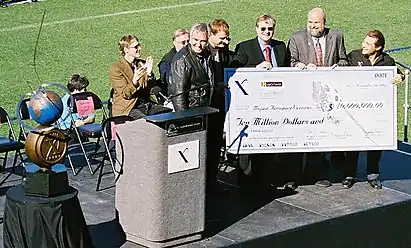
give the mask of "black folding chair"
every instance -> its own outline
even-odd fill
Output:
[[[1,136],[0,139],[0,153],[4,153],[5,155],[4,154],[2,169],[6,169],[8,153],[13,151],[16,153],[15,154],[12,166],[12,172],[14,173],[15,166],[17,161],[17,157],[19,156],[22,164],[25,166],[23,158],[20,150],[25,148],[25,144],[16,139],[15,133],[12,126],[11,121],[6,111],[1,107],[0,108],[0,126],[3,126],[3,124],[6,124],[8,134],[9,135],[5,137]]]
[[[102,120],[104,121],[107,117],[105,109],[101,100],[98,96],[91,92],[83,92],[81,93],[77,93],[72,95],[74,103],[71,103],[71,98],[68,99],[68,105],[70,108],[70,115],[76,114],[80,116],[84,114],[82,113],[89,108],[86,114],[90,114],[91,113],[96,114],[97,110],[101,110],[102,114]],[[91,174],[95,173],[92,168],[90,162],[89,157],[85,149],[83,141],[84,137],[89,138],[96,138],[95,148],[91,156],[96,156],[99,148],[99,145],[102,134],[101,130],[102,126],[100,123],[95,123],[87,124],[82,126],[76,127],[75,121],[71,116],[72,124],[68,133],[75,132],[79,144],[71,144],[69,147],[70,150],[73,146],[79,145],[85,158],[86,162]],[[74,175],[78,174],[75,171],[70,154],[68,151],[68,159]]]
[[[124,116],[119,116],[111,117],[102,122],[102,137],[106,152],[100,165],[99,175],[97,184],[96,191],[99,191],[99,188],[103,174],[103,168],[106,160],[109,160],[112,170],[115,176],[115,181],[117,181],[118,177],[122,172],[122,162],[117,160],[119,159],[115,156],[115,162],[111,153],[115,151],[115,140],[119,138],[116,132],[116,125],[122,124],[126,122],[133,121],[133,117],[122,115]],[[116,170],[116,163],[120,164],[120,170]]]
[[[109,113],[109,117],[112,117],[113,116],[112,113],[113,100],[114,94],[114,89],[111,89],[110,92],[109,98],[107,102],[108,111]]]
[[[26,98],[19,102],[17,106],[18,113],[20,120],[25,121],[27,121],[31,119],[28,109],[28,105],[30,100],[30,98]],[[18,140],[21,141],[25,141],[27,138],[28,132],[22,123],[19,123],[19,129]]]

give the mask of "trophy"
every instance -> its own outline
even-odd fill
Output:
[[[42,84],[31,96],[27,106],[28,111],[31,119],[40,125],[32,127],[20,119],[19,108],[23,103],[24,95],[21,99],[17,109],[17,116],[19,121],[29,132],[26,139],[25,146],[25,150],[29,161],[25,167],[25,177],[23,180],[23,184],[26,195],[46,197],[52,197],[68,193],[69,189],[67,170],[63,162],[67,150],[68,138],[63,132],[54,125],[61,116],[63,111],[63,104],[60,97],[55,91],[48,89],[51,85],[62,89],[70,94],[64,86],[56,83]]]

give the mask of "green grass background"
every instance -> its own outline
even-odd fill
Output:
[[[75,73],[85,74],[91,82],[89,89],[105,100],[108,96],[110,85],[108,78],[108,68],[118,57],[117,41],[125,34],[136,34],[143,44],[143,56],[152,55],[156,64],[171,47],[171,33],[178,28],[188,28],[195,22],[208,22],[214,18],[224,18],[230,24],[231,48],[234,49],[236,43],[255,36],[254,23],[259,15],[267,13],[274,15],[277,19],[276,38],[287,42],[292,33],[306,26],[306,13],[313,7],[323,7],[327,13],[327,26],[344,31],[347,52],[359,48],[366,32],[372,29],[380,29],[386,37],[386,49],[411,45],[411,5],[409,0],[377,0],[373,1],[357,0],[329,0],[309,1],[303,0],[261,1],[228,0],[206,4],[154,10],[156,8],[200,1],[176,0],[118,0],[114,1],[102,0],[46,0],[41,2],[16,5],[0,9],[0,105],[14,115],[15,105],[23,94],[30,91],[29,84],[33,89],[40,85],[34,72],[33,57],[37,35],[44,9],[46,9],[45,24],[40,35],[36,58],[36,67],[42,82],[59,82],[65,84],[70,76]],[[145,10],[136,13],[54,24],[53,22],[126,11]],[[402,110],[404,87],[398,87],[398,117],[399,139],[402,139],[402,126],[404,114]],[[411,49],[390,54],[395,58],[411,66]]]

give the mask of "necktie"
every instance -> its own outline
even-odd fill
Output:
[[[323,66],[323,58],[321,45],[319,41],[319,38],[316,38],[315,50],[316,60],[316,65],[319,66]]]
[[[265,49],[265,61],[270,63],[271,64],[272,64],[271,55],[271,50],[270,46],[266,46]]]

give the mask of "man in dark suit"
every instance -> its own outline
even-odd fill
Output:
[[[231,66],[234,67],[250,67],[263,68],[268,70],[274,67],[285,67],[289,66],[289,60],[287,56],[287,52],[285,42],[273,39],[274,32],[276,21],[271,15],[261,15],[256,21],[255,25],[256,27],[257,37],[237,44],[234,57]],[[284,188],[293,190],[297,188],[297,182],[299,179],[301,171],[301,162],[302,158],[301,154],[295,153],[290,154],[269,155],[271,161],[273,157],[280,158],[280,162],[281,169],[279,169],[281,184],[285,182]],[[244,175],[251,175],[251,170],[255,181],[261,181],[261,178],[256,178],[268,174],[263,172],[259,173],[257,172],[262,170],[257,167],[258,161],[267,163],[266,156],[264,155],[240,155],[240,165],[244,171],[244,174],[240,172],[240,180],[245,181],[251,180]]]
[[[325,27],[326,19],[326,13],[320,8],[314,8],[308,12],[307,28],[299,31],[293,34],[289,41],[288,48],[290,58],[291,66],[300,68],[300,69],[320,67],[343,66],[348,65],[347,57],[344,42],[343,34],[336,30],[330,29]],[[309,182],[315,182],[316,185],[326,187],[331,186],[330,181],[326,179],[327,168],[325,159],[322,153],[307,153],[306,160],[305,174]]]
[[[275,19],[269,15],[263,15],[258,18],[256,22],[256,27],[257,37],[237,44],[234,58],[231,64],[232,67],[253,67],[270,69],[273,67],[280,67],[289,66],[289,60],[287,59],[286,46],[283,41],[272,39],[274,34],[274,30],[276,23]]]

